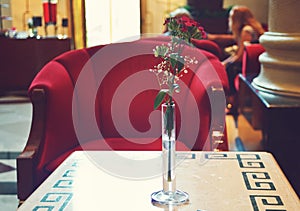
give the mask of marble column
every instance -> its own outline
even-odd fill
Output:
[[[260,42],[266,50],[259,58],[261,65],[261,73],[253,80],[252,85],[258,90],[278,95],[290,96],[300,98],[300,0],[269,0],[269,12],[268,19],[269,31],[263,34],[260,39]]]

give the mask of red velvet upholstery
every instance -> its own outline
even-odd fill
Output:
[[[261,65],[259,61],[259,56],[265,51],[264,47],[260,44],[252,44],[245,46],[245,51],[243,56],[243,60],[242,73],[244,76],[249,76],[253,77],[253,78],[257,76],[260,72]]]
[[[218,44],[215,42],[210,40],[204,39],[198,40],[200,39],[192,39],[191,41],[194,46],[202,50],[204,50],[211,53],[220,59],[222,58],[222,51]],[[150,40],[155,41],[153,40],[165,42],[170,42],[170,36],[166,36],[162,35],[160,36],[156,36],[148,38],[144,38],[144,40]]]
[[[40,71],[31,84],[29,91],[33,105],[33,120],[30,135],[26,146],[22,154],[17,158],[18,172],[18,198],[23,201],[73,150],[161,150],[160,127],[161,120],[160,113],[153,112],[154,99],[159,88],[154,74],[148,70],[159,63],[160,59],[153,57],[153,48],[164,41],[146,40],[114,44],[70,51],[61,55],[50,62]],[[212,123],[225,120],[225,102],[212,101],[215,90],[228,89],[228,83],[225,70],[217,57],[205,51],[194,48],[185,48],[183,54],[197,57],[198,63],[190,66],[190,71],[182,78],[181,91],[175,99],[178,104],[176,115],[178,142],[178,150],[210,150]],[[225,142],[218,147],[222,150],[228,150],[227,137],[224,137]],[[216,116],[212,119],[211,114],[214,106],[219,106]],[[197,120],[199,114],[199,125],[193,123]],[[195,137],[190,131],[197,131]],[[120,123],[125,129],[119,129]],[[130,122],[126,122],[128,115]],[[192,106],[195,101],[196,108]]]
[[[246,77],[250,80],[251,80],[259,74],[260,72],[261,65],[259,61],[259,56],[265,51],[264,47],[260,44],[256,43],[257,44],[250,44],[245,46],[242,63],[242,75]],[[235,80],[235,86],[238,91],[239,83],[238,75]]]
[[[200,49],[206,50],[207,51],[213,54],[219,58],[221,61],[222,52],[221,48],[218,45],[218,44],[210,40],[206,40],[204,39],[202,40],[192,39],[192,42],[194,46]]]

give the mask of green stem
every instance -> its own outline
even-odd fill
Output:
[[[172,171],[171,166],[172,168],[171,161],[172,163],[171,156],[171,150],[172,146],[171,148],[171,142],[169,142],[169,144],[168,149],[169,147],[168,152],[168,182],[171,182],[172,180],[172,174],[171,173]]]
[[[164,119],[166,126],[166,128],[165,128],[167,132],[169,140],[171,139],[172,131],[174,127],[173,115],[174,113],[172,105],[172,98],[173,97],[169,96],[169,102],[167,102],[167,106],[165,114],[165,121]]]
[[[171,138],[172,134],[172,130],[174,129],[174,110],[172,100],[172,96],[169,96],[169,102],[167,102],[167,106],[165,116],[165,120],[166,128],[168,136],[169,139],[167,143],[168,145],[168,166],[168,170],[167,178],[168,182],[171,182],[172,180],[172,142]]]

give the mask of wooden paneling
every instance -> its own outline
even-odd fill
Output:
[[[58,39],[54,38],[50,39],[18,39],[0,38],[0,94],[9,91],[20,91],[27,90],[31,82],[35,76],[45,64],[58,55],[71,49],[71,39]]]

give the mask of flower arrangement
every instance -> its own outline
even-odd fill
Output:
[[[164,44],[157,46],[154,50],[154,56],[162,59],[162,62],[155,66],[151,71],[155,73],[157,77],[160,86],[160,90],[157,95],[155,99],[154,105],[154,109],[157,109],[160,104],[164,101],[168,105],[165,115],[166,124],[166,128],[169,138],[171,135],[171,131],[174,127],[172,118],[173,114],[172,103],[173,105],[173,92],[180,92],[180,88],[177,83],[180,78],[181,77],[188,72],[188,68],[190,64],[196,64],[197,60],[187,55],[182,55],[182,52],[185,45],[192,46],[191,39],[206,39],[206,34],[202,26],[199,25],[199,23],[185,16],[180,17],[172,17],[166,19],[164,25],[166,24],[171,37],[171,42],[166,45]]]
[[[188,56],[189,55],[183,56],[182,52],[184,45],[192,45],[191,39],[202,39],[206,38],[206,34],[202,26],[199,25],[199,23],[191,19],[186,16],[176,17],[167,18],[164,25],[167,25],[169,31],[171,36],[171,42],[167,45],[162,44],[154,49],[154,56],[157,57],[162,58],[162,62],[156,66],[151,71],[155,73],[157,77],[160,86],[160,90],[155,100],[154,109],[155,109],[165,100],[170,103],[171,102],[174,91],[179,91],[179,86],[177,82],[182,75],[182,73],[187,73],[188,68],[189,64],[196,63],[198,62],[195,59]],[[167,88],[162,88],[167,85]]]

